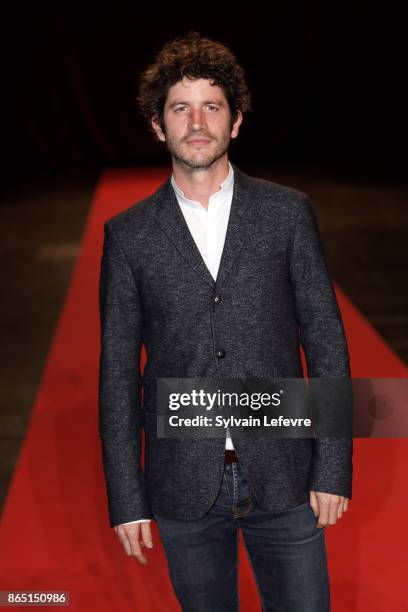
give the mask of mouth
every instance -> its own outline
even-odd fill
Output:
[[[194,139],[186,141],[188,142],[186,143],[190,144],[206,144],[210,142],[210,140],[206,139]]]

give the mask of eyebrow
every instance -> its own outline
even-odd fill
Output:
[[[191,102],[180,100],[176,100],[169,105],[169,108],[172,108],[178,105],[182,104],[189,105],[190,103]],[[221,105],[225,104],[224,103],[222,100],[218,99],[210,99],[212,100],[207,100],[202,103],[205,104],[211,104],[215,103]]]

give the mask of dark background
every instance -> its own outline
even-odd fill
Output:
[[[155,4],[151,10],[136,8],[132,11],[114,11],[103,6],[56,14],[23,9],[3,18],[2,32],[3,52],[3,150],[6,154],[5,170],[10,174],[55,169],[66,171],[101,168],[105,166],[168,162],[166,154],[153,140],[136,108],[137,76],[165,42],[192,29],[223,42],[233,50],[247,74],[253,97],[253,113],[248,114],[240,135],[240,145],[233,148],[236,162],[295,164],[320,162],[342,172],[403,174],[406,158],[406,101],[403,96],[407,60],[403,43],[402,18],[391,6],[376,7],[371,3],[302,2],[296,3],[280,1],[264,5],[250,2],[240,8],[237,3],[185,3]]]
[[[405,19],[393,3],[299,2],[280,1],[261,4],[249,3],[152,3],[151,9],[115,10],[102,5],[56,11],[42,3],[2,10],[0,23],[1,153],[0,207],[2,280],[0,284],[1,337],[0,350],[1,387],[0,412],[0,507],[4,501],[29,419],[51,341],[80,247],[83,230],[100,173],[106,168],[169,164],[167,154],[155,141],[135,106],[138,76],[165,42],[194,29],[231,47],[246,72],[252,95],[253,112],[245,116],[238,139],[231,144],[230,159],[246,172],[303,190],[312,196],[333,278],[401,358],[408,360],[407,229],[408,190],[406,168],[407,131]]]

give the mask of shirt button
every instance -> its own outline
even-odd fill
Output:
[[[214,303],[217,304],[221,303],[222,302],[222,298],[221,295],[215,295],[213,299]]]
[[[216,354],[217,358],[221,359],[225,357],[225,351],[224,349],[220,349],[216,351]]]

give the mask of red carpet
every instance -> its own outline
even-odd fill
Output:
[[[14,475],[0,527],[0,590],[62,590],[70,592],[71,610],[87,612],[179,610],[172,592],[165,559],[154,522],[154,550],[147,552],[149,562],[146,567],[124,554],[114,531],[109,529],[97,425],[97,402],[99,335],[97,292],[104,220],[154,191],[169,174],[169,170],[142,169],[138,171],[112,171],[105,174],[99,183],[82,241],[82,248],[57,328],[34,406],[31,420]],[[408,443],[404,440],[355,440],[354,495],[349,510],[339,523],[327,530],[333,611],[377,612],[408,610],[408,532],[405,526],[408,513]],[[407,369],[342,293],[338,292],[350,347],[353,377],[406,377]],[[260,603],[241,542],[240,584],[242,612],[260,610]]]

